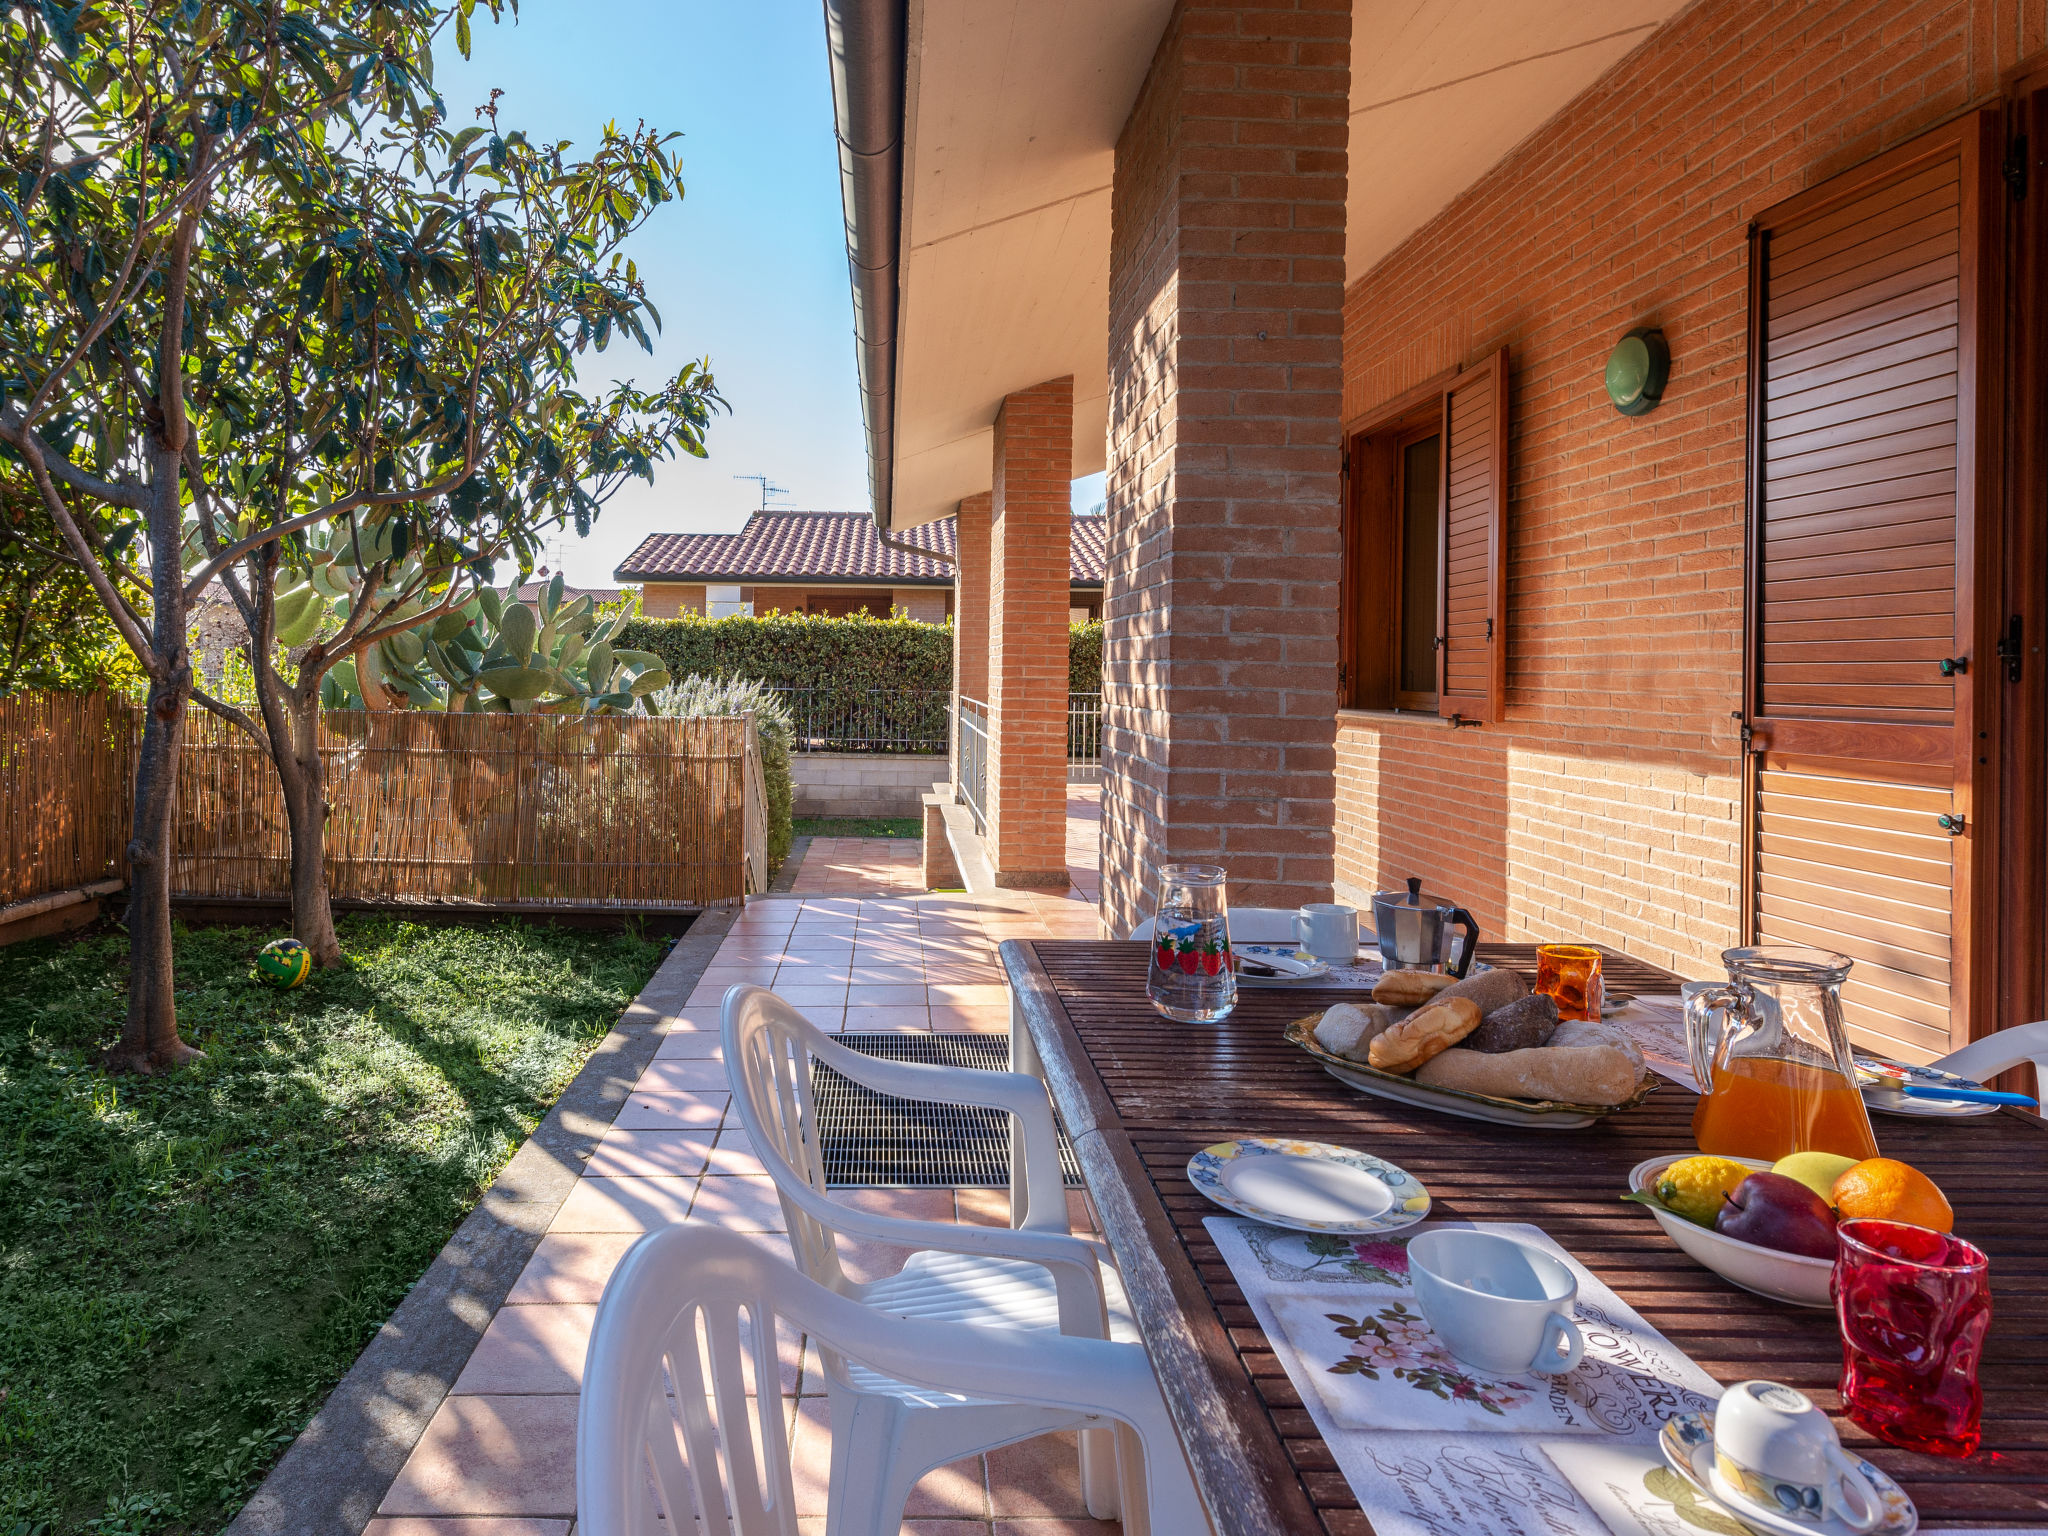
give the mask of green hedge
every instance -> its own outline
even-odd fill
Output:
[[[847,688],[892,687],[946,689],[952,686],[952,628],[901,617],[780,615],[711,619],[689,614],[673,620],[634,620],[615,644],[656,653],[674,678],[690,675],[749,678],[780,687]],[[1070,691],[1095,692],[1100,690],[1101,624],[1070,625]]]

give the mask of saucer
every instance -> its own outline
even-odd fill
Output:
[[[1188,1177],[1199,1193],[1227,1209],[1274,1226],[1298,1231],[1339,1235],[1364,1235],[1390,1232],[1413,1225],[1428,1215],[1431,1202],[1427,1190],[1411,1174],[1380,1158],[1336,1145],[1284,1138],[1245,1138],[1216,1144],[1199,1151],[1188,1163]]]
[[[1836,1516],[1820,1522],[1806,1522],[1723,1497],[1713,1482],[1713,1415],[1709,1412],[1682,1414],[1663,1424],[1658,1443],[1668,1465],[1721,1512],[1769,1536],[1859,1536],[1852,1527]],[[1881,1519],[1866,1536],[1910,1536],[1918,1527],[1917,1508],[1899,1485],[1874,1464],[1850,1454],[1858,1469],[1868,1478],[1884,1509]]]

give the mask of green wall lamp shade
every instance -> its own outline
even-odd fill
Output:
[[[1605,386],[1608,395],[1618,412],[1626,416],[1640,416],[1649,412],[1659,403],[1669,376],[1670,352],[1660,329],[1638,328],[1627,333],[1610,353],[1605,372]]]

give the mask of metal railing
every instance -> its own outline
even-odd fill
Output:
[[[985,703],[963,695],[959,698],[957,713],[958,746],[957,785],[973,816],[977,832],[985,834],[987,830],[987,770],[989,751],[988,709]]]
[[[922,754],[944,755],[947,750],[951,693],[946,689],[776,687],[772,690],[786,705],[794,725],[793,751]]]
[[[1069,693],[1068,701],[1068,782],[1073,783],[1099,783],[1101,776],[1102,724],[1102,696],[1098,693]]]

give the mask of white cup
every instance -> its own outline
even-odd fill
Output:
[[[1298,946],[1322,960],[1335,964],[1350,964],[1357,959],[1359,936],[1358,910],[1346,905],[1327,903],[1312,903],[1301,906],[1295,917],[1295,935]]]
[[[1872,1530],[1884,1516],[1881,1498],[1853,1459],[1842,1450],[1834,1424],[1805,1395],[1789,1387],[1766,1381],[1747,1381],[1730,1388],[1715,1409],[1713,1489],[1718,1498],[1733,1505],[1738,1516],[1746,1505],[1778,1517],[1818,1526],[1835,1517],[1858,1533]]]
[[[1582,1359],[1585,1341],[1571,1314],[1579,1285],[1571,1269],[1551,1255],[1501,1234],[1439,1227],[1418,1235],[1408,1245],[1410,1276],[1422,1314],[1451,1353],[1468,1364],[1494,1374],[1538,1373],[1562,1375]]]

